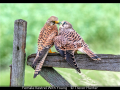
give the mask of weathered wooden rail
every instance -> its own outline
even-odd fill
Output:
[[[75,57],[77,61],[78,65],[79,68],[82,69],[100,70],[111,71],[120,71],[120,55],[103,54],[96,54],[103,60],[97,61],[95,61],[90,58],[85,54],[76,54]],[[41,72],[40,75],[53,86],[71,86],[69,82],[68,82],[64,79],[63,78],[60,74],[58,74],[56,70],[53,70],[55,69],[51,67],[69,68],[73,68],[59,55],[61,54],[55,53],[53,54],[48,54],[48,56],[47,56],[45,61]],[[37,54],[32,54],[28,56],[27,61],[27,65],[31,66],[34,59],[36,55]]]
[[[102,59],[98,61],[94,60],[93,60],[85,54],[75,54],[75,57],[78,64],[78,67],[81,69],[85,69],[98,70],[113,71],[120,71],[120,66],[119,68],[120,64],[120,55],[104,54],[96,54]],[[69,68],[73,68],[60,56],[61,55],[56,53],[54,54],[48,54],[48,55],[45,61],[43,66],[46,67],[54,67]],[[31,65],[36,55],[37,54],[31,54],[33,55],[29,55],[27,59],[27,64],[30,65]]]
[[[25,20],[19,19],[17,20],[15,20],[14,27],[14,32],[13,49],[13,56],[12,65],[10,65],[11,70],[10,81],[10,86],[24,86],[24,82],[25,68],[25,61],[26,55],[25,51],[26,43],[27,23]],[[47,81],[52,85],[50,86],[58,86],[56,87],[63,86],[65,87],[69,86],[69,87],[71,86],[69,82],[62,77],[53,67],[68,68],[73,68],[57,53],[53,54],[48,54],[48,55],[46,59],[42,69],[40,73],[41,76]],[[101,70],[110,71],[116,71],[120,72],[120,55],[102,54],[96,54],[102,59],[99,61],[95,61],[90,58],[85,54],[76,54],[75,57],[78,64],[78,67],[81,69]],[[36,55],[37,54],[32,54],[27,57],[27,65],[31,66],[32,63]],[[33,78],[32,76],[31,78]]]

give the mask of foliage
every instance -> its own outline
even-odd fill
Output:
[[[58,17],[60,22],[64,20],[68,21],[72,24],[74,29],[79,33],[90,47],[91,49],[97,53],[106,54],[110,54],[108,53],[115,54],[120,54],[120,40],[119,36],[120,32],[119,28],[120,18],[119,8],[120,4],[60,4],[46,4],[42,3],[44,4],[0,4],[0,10],[1,8],[0,17],[0,28],[1,26],[0,35],[0,61],[1,61],[0,65],[4,66],[9,63],[11,63],[12,57],[13,39],[14,21],[17,19],[23,19],[27,21],[28,22],[27,29],[26,53],[28,55],[37,51],[37,40],[40,30],[43,26],[48,18],[53,15]],[[51,50],[55,51],[54,46]]]
[[[106,4],[99,4],[101,3],[93,4],[86,4],[74,3],[76,4],[68,3],[70,4],[55,3],[47,4],[49,3],[35,4],[37,3],[31,4],[21,4],[23,3],[16,4],[12,4],[8,3],[8,4],[1,3],[0,6],[0,65],[3,70],[11,64],[12,60],[13,40],[14,25],[14,21],[17,19],[22,19],[27,21],[27,31],[26,48],[26,52],[27,56],[33,53],[36,53],[37,49],[37,40],[40,30],[43,26],[48,18],[53,15],[58,17],[60,22],[61,21],[66,20],[72,24],[74,29],[78,32],[89,46],[95,53],[102,54],[120,54],[120,24],[120,4],[110,4],[112,3]],[[54,47],[51,50],[56,51]]]

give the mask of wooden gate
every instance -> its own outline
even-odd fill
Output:
[[[25,20],[19,19],[14,21],[14,32],[13,49],[13,56],[12,65],[10,65],[11,69],[10,78],[11,76],[10,82],[10,86],[24,86],[24,82],[25,68],[26,52],[25,53],[26,44],[26,40],[27,26],[27,22]],[[50,83],[51,86],[61,87],[62,86],[67,87],[71,87],[71,84],[60,75],[53,67],[68,68],[73,68],[60,56],[59,52],[58,54],[54,53],[55,54],[48,54],[43,66],[42,70],[41,70],[40,74],[46,81]],[[77,54],[75,55],[78,65],[78,67],[81,69],[101,70],[110,71],[116,71],[120,72],[120,55],[104,54],[96,54],[103,60],[98,61],[94,61],[85,54]],[[32,54],[27,57],[27,65],[31,66],[34,59],[36,55],[37,54]],[[33,78],[32,76],[31,78]]]

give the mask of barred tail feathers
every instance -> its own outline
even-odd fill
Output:
[[[45,48],[40,51],[38,51],[32,65],[32,67],[35,67],[39,61],[43,58],[47,51],[48,53],[49,49],[50,48]]]
[[[81,73],[80,69],[78,67],[74,56],[74,52],[71,50],[67,50],[66,53],[65,60],[74,68],[80,73]]]
[[[36,77],[40,72],[44,63],[46,57],[48,53],[48,50],[44,56],[40,62],[39,60],[39,62],[36,66],[34,74],[34,78],[36,78]]]

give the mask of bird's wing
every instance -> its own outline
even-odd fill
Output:
[[[74,56],[74,50],[70,50],[73,48],[71,47],[74,47],[73,43],[70,39],[70,37],[67,41],[67,38],[63,38],[65,37],[61,35],[60,36],[56,36],[54,39],[55,49],[56,47],[56,49],[65,60],[74,68],[80,73],[80,71],[78,67],[77,68],[77,64]],[[68,45],[68,46],[67,47],[67,45]]]
[[[68,45],[71,45],[67,47],[70,48],[70,46],[74,46],[72,45],[76,46],[71,48],[75,48],[76,51],[76,49],[83,53],[85,53],[94,60],[101,60],[99,57],[90,50],[88,45],[87,45],[83,39],[75,30],[71,30],[69,33],[68,37],[67,38],[67,39],[72,38],[73,40],[72,41],[74,42]],[[70,41],[69,39],[68,41]]]
[[[67,39],[72,38],[73,40],[72,39],[73,43],[69,44],[69,46],[67,46],[70,50],[70,46],[76,50],[76,49],[83,53],[85,53],[94,60],[102,60],[100,58],[89,49],[89,47],[82,38],[77,32],[73,30],[74,31],[68,32],[70,33],[68,37],[67,38]],[[68,41],[70,41],[69,39]],[[74,44],[74,48],[73,46]]]
[[[62,44],[62,36],[60,35],[55,37],[54,36],[54,41],[53,39],[54,43],[56,49],[64,59],[65,57],[65,52],[64,48]]]

